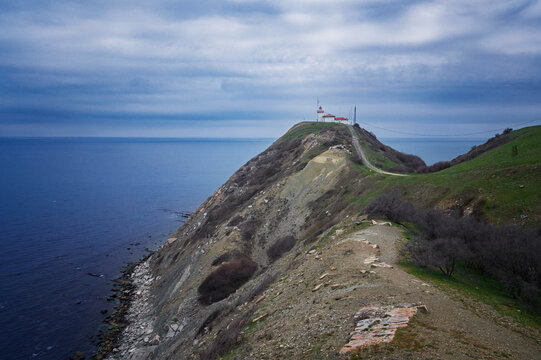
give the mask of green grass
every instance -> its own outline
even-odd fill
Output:
[[[359,141],[369,161],[375,166],[384,170],[389,169],[393,167],[399,166],[398,164],[390,160],[383,154],[372,149],[368,143],[361,138],[360,137]]]
[[[526,309],[520,301],[512,297],[502,284],[490,276],[475,270],[459,266],[451,278],[444,275],[438,270],[427,268],[423,268],[417,267],[410,263],[402,263],[401,266],[404,270],[420,279],[433,284],[445,292],[455,293],[484,303],[490,306],[501,314],[509,316],[519,323],[536,328],[541,328],[541,315],[532,313]]]
[[[501,146],[482,154],[473,159],[436,173],[411,175],[407,177],[385,176],[374,190],[365,195],[364,203],[381,194],[395,188],[403,190],[407,198],[419,206],[432,206],[440,200],[462,197],[469,198],[482,198],[486,201],[483,210],[490,222],[499,223],[521,222],[527,224],[537,224],[541,222],[541,156],[541,126],[536,126],[513,131],[510,135],[513,140]],[[512,148],[515,144],[518,149],[518,156],[512,156]],[[527,215],[525,220],[521,221],[521,215]]]
[[[316,135],[325,130],[332,127],[338,127],[346,125],[335,123],[313,122],[302,122],[289,131],[281,137],[278,141],[292,140],[301,139],[311,134]]]

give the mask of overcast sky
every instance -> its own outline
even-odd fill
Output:
[[[270,1],[234,0],[204,1],[136,0],[73,1],[54,0],[0,1],[0,136],[155,136],[178,137],[277,137],[297,121],[314,119],[317,97],[326,111],[348,117],[355,104],[361,125],[383,137],[411,134],[463,134],[502,128],[541,117],[541,1],[494,1],[483,0],[423,1],[274,0]],[[396,130],[393,134],[380,128]]]

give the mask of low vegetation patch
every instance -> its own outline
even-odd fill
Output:
[[[208,305],[221,300],[227,297],[234,292],[241,286],[248,281],[257,269],[257,264],[248,257],[242,257],[237,259],[224,263],[215,270],[209,274],[198,288],[199,296],[199,301],[203,304]]]
[[[267,251],[267,255],[272,262],[280,258],[284,254],[286,253],[294,247],[297,241],[295,237],[288,235],[278,240],[272,245],[271,245]]]
[[[471,217],[448,216],[436,209],[421,210],[416,208],[410,203],[401,199],[395,194],[387,194],[381,196],[368,205],[365,210],[372,216],[382,216],[396,222],[406,222],[411,224],[413,236],[407,239],[401,251],[402,257],[421,267],[435,267],[448,277],[452,276],[458,264],[463,264],[468,267],[490,275],[502,282],[514,297],[520,298],[537,311],[541,311],[541,229],[530,229],[517,226],[496,226],[477,221]]]

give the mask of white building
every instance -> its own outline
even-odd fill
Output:
[[[323,118],[322,116],[324,122],[334,122],[335,118],[335,116],[331,114],[325,114],[324,116],[323,114]]]
[[[323,111],[321,106],[320,106],[317,111],[317,120],[318,122],[323,121],[323,119],[324,111]]]
[[[349,122],[348,118],[342,117],[337,117],[331,114],[324,114],[324,111],[320,105],[317,111],[317,121],[328,122],[333,122],[345,124],[348,124]]]

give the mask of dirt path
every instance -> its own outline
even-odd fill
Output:
[[[353,126],[349,125],[348,124],[348,128],[352,136],[352,142],[355,149],[362,160],[363,164],[373,171],[383,174],[395,176],[407,176],[407,174],[403,174],[388,172],[380,169],[371,164],[361,147],[358,137],[358,136],[353,128]]]
[[[402,229],[378,225],[348,234],[339,232],[311,251],[299,255],[297,265],[267,290],[254,316],[263,318],[245,331],[243,345],[236,350],[232,358],[267,359],[285,358],[312,359],[340,358],[339,351],[346,343],[354,326],[353,315],[363,306],[396,306],[402,304],[422,303],[428,307],[428,313],[417,312],[406,328],[401,328],[391,345],[372,347],[362,353],[360,358],[427,359],[541,359],[541,348],[538,330],[532,329],[522,333],[511,325],[512,319],[504,319],[491,308],[483,304],[472,303],[467,299],[451,296],[405,272],[397,266],[395,245],[401,236]],[[377,257],[380,261],[390,264],[393,268],[372,268],[367,262],[368,257]]]

